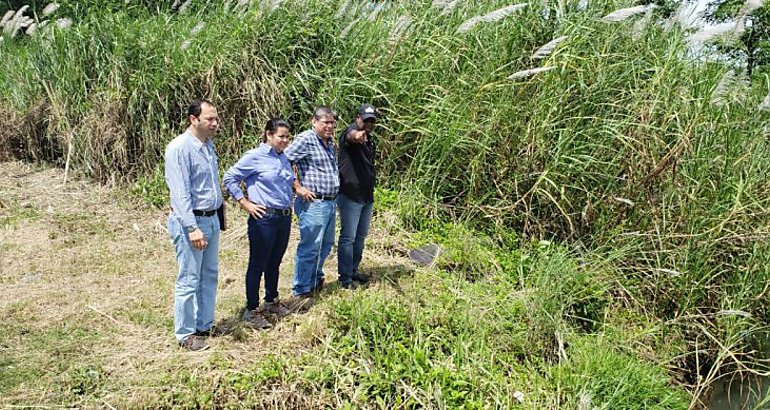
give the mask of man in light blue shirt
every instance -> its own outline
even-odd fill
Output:
[[[220,228],[217,210],[222,204],[222,196],[218,175],[218,161],[214,148],[213,139],[218,129],[219,121],[216,109],[211,102],[202,99],[193,101],[188,108],[188,119],[190,124],[187,130],[169,143],[165,152],[165,179],[170,191],[172,211],[168,219],[168,229],[175,248],[179,268],[175,286],[174,319],[175,337],[181,346],[194,351],[205,350],[208,346],[202,336],[210,332],[213,326],[218,276],[218,255]]]

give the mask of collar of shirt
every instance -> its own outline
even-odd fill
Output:
[[[321,145],[324,149],[328,150],[334,146],[333,142],[333,138],[329,138],[328,142],[322,137],[313,129],[311,129],[312,134],[316,137],[321,144]]]
[[[279,154],[275,149],[274,147],[264,142],[261,142],[258,148],[259,151],[262,152],[269,154],[276,157],[279,157],[283,152]]]
[[[212,142],[211,138],[206,139],[205,143],[200,141],[191,131],[188,130],[184,133],[188,135],[188,141],[192,144],[195,149],[203,152],[206,154],[208,154],[210,150],[210,145]]]

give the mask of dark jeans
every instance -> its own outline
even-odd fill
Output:
[[[364,241],[368,234],[373,210],[373,203],[364,203],[355,201],[342,194],[338,195],[338,206],[340,213],[340,231],[338,243],[338,264],[339,282],[344,285],[351,284],[353,275],[359,274],[358,268],[362,259],[363,251],[365,246]]]
[[[248,217],[249,261],[246,276],[246,289],[247,309],[252,310],[257,308],[259,304],[259,292],[260,282],[263,272],[265,277],[265,301],[271,302],[278,298],[278,289],[279,267],[287,247],[291,224],[291,216],[275,215],[266,215],[261,218]]]

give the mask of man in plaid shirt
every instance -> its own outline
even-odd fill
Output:
[[[298,168],[298,177],[295,181],[294,186],[297,197],[294,204],[295,212],[299,221],[300,237],[295,258],[295,269],[293,283],[293,295],[300,297],[308,297],[316,290],[322,287],[324,280],[323,265],[330,252],[334,242],[337,196],[339,189],[339,174],[333,139],[336,126],[335,113],[328,107],[320,106],[315,109],[312,120],[312,128],[299,134],[288,148],[284,151],[289,161]]]

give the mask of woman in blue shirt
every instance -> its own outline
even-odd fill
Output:
[[[290,143],[291,127],[286,120],[275,118],[268,121],[264,132],[263,141],[257,148],[247,151],[238,162],[225,173],[223,181],[230,194],[248,214],[249,259],[245,282],[247,305],[243,315],[246,325],[254,328],[265,329],[272,326],[262,314],[264,311],[276,314],[280,317],[287,315],[291,312],[278,301],[278,288],[279,266],[287,247],[290,232],[294,174],[290,164],[283,152]],[[265,302],[262,310],[258,310],[260,281],[264,272],[265,280]],[[248,196],[244,196],[240,186],[241,181],[245,183]]]

